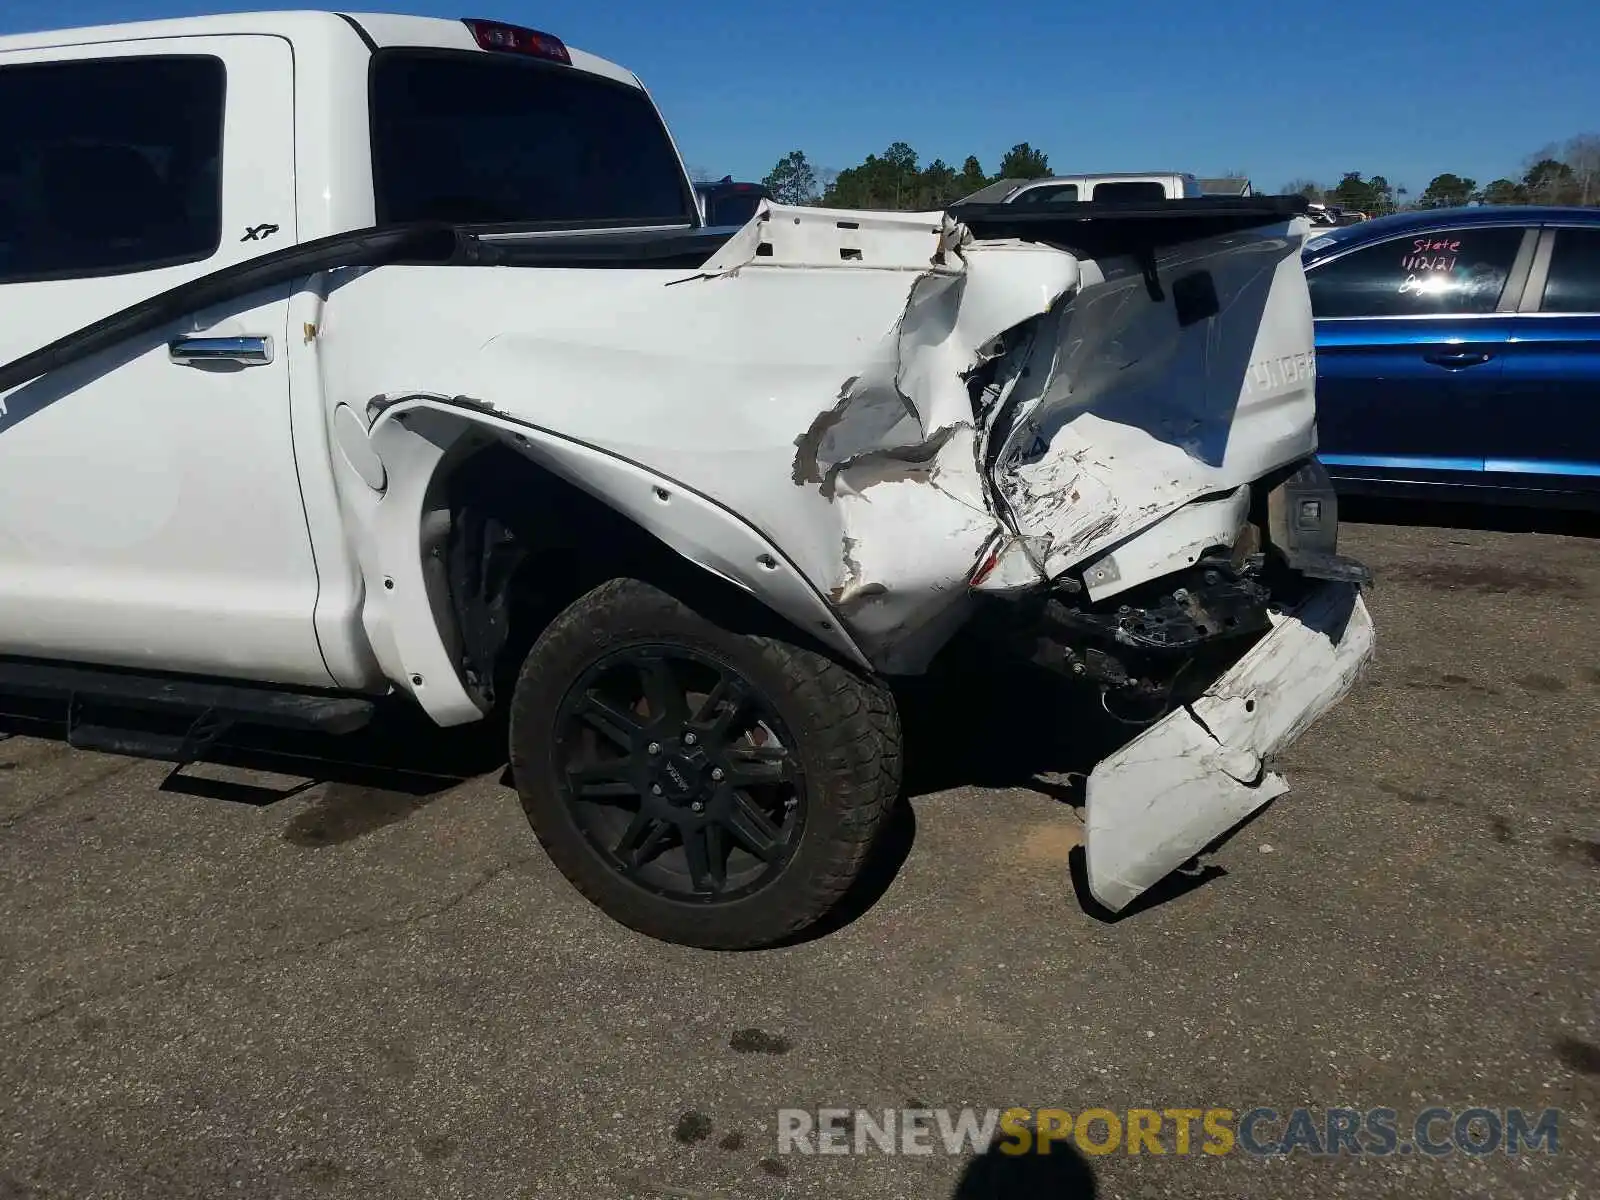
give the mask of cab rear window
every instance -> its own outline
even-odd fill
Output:
[[[668,133],[644,90],[566,66],[484,53],[386,50],[375,56],[371,80],[374,186],[380,224],[428,220],[497,225],[601,226],[619,224],[695,224],[696,208]]]
[[[1166,199],[1166,188],[1162,183],[1155,181],[1120,181],[1097,184],[1093,192],[1093,200],[1103,202],[1131,202],[1160,201]]]

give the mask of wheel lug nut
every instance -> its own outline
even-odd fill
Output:
[[[689,732],[684,735],[683,740],[684,744],[690,746],[696,745],[698,741],[697,735],[693,732]]]
[[[661,751],[661,745],[657,742],[650,742],[647,747],[647,752],[651,755],[658,755]]]
[[[653,784],[650,789],[653,795],[661,795],[663,790],[660,784]]]
[[[714,768],[711,772],[711,777],[713,781],[721,782],[724,778],[724,771],[720,768]]]

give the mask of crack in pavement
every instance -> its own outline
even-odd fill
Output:
[[[530,854],[512,859],[486,871],[473,883],[441,904],[395,920],[369,923],[305,945],[289,947],[267,953],[205,959],[157,973],[129,985],[67,999],[12,1022],[0,1023],[0,1032],[32,1027],[64,1012],[96,1002],[123,999],[177,978],[196,977],[207,971],[238,966],[254,966],[300,955],[309,954],[371,934],[385,934],[448,914],[515,867],[531,861],[535,856]]]

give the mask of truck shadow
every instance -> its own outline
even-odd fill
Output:
[[[928,676],[896,687],[905,734],[905,781],[902,797],[862,875],[829,917],[800,936],[805,942],[835,932],[871,910],[886,893],[913,849],[917,828],[914,798],[965,786],[996,788],[1023,787],[1081,807],[1084,781],[1093,763],[1136,731],[1119,725],[1095,704],[1095,699],[1034,668],[999,669],[981,653],[956,648]],[[408,819],[470,779],[493,778],[510,787],[505,718],[442,731],[403,703],[397,703],[367,729],[342,737],[240,726],[215,743],[193,767],[173,767],[158,786],[160,791],[207,800],[263,807],[304,796],[307,801],[284,826],[284,840],[308,850],[336,846]],[[65,743],[66,731],[63,708],[6,698],[0,712],[0,732]],[[1082,882],[1081,862],[1062,883],[1071,887],[1086,912],[1103,920]],[[1192,876],[1152,892],[1150,902],[1169,899],[1206,880]]]
[[[1097,694],[1026,665],[1000,667],[984,657],[980,647],[954,646],[925,677],[903,681],[896,689],[905,740],[905,793],[912,797],[962,786],[1031,788],[1075,805],[1082,805],[1084,781],[1095,763],[1138,733],[1138,728],[1117,721],[1099,705]]]
[[[208,749],[200,762],[189,768],[174,766],[158,787],[160,791],[222,802],[264,807],[323,787],[311,805],[293,820],[284,837],[305,846],[336,844],[410,815],[461,783],[505,767],[505,724],[497,722],[441,731],[406,706],[397,704],[366,729],[343,737],[243,726],[237,727]],[[0,733],[66,743],[67,735],[63,706],[6,697],[0,717]],[[157,719],[150,714],[123,714],[129,727],[157,731]],[[232,775],[220,777],[214,767],[230,768]]]
[[[1117,725],[1092,700],[1042,672],[1030,668],[1000,669],[958,652],[925,677],[895,687],[904,729],[905,796],[910,798],[968,785],[984,787],[1030,786],[1068,802],[1081,803],[1082,778],[1097,760],[1135,731]],[[365,730],[340,736],[238,725],[207,750],[202,762],[299,781],[287,786],[175,772],[163,782],[161,790],[234,803],[268,805],[323,784],[341,785],[346,791],[383,791],[421,799],[507,767],[505,717],[442,731],[405,703],[396,701]],[[63,705],[7,697],[0,701],[0,732],[65,743],[67,734]],[[121,713],[130,728],[158,729],[151,714]]]
[[[906,682],[897,690],[905,739],[906,769],[905,796],[912,798],[964,786],[1028,789],[1080,809],[1084,808],[1087,778],[1095,764],[1127,743],[1144,728],[1119,720],[1106,711],[1095,692],[1026,665],[998,668],[979,646],[954,643],[924,678]],[[1226,875],[1222,866],[1204,861],[1272,807],[1268,804],[1214,840],[1194,857],[1117,913],[1104,908],[1089,890],[1084,846],[1069,852],[1067,880],[1082,913],[1101,924],[1115,924],[1182,897]]]

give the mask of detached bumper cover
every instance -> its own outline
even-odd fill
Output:
[[[1375,650],[1373,624],[1357,586],[1328,582],[1291,614],[1273,614],[1274,629],[1196,701],[1172,712],[1094,769],[1087,784],[1087,873],[1090,892],[1111,911],[1119,910],[1269,801],[1288,790],[1287,782],[1269,769],[1270,761],[1348,692]]]

